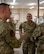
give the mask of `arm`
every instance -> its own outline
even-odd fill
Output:
[[[37,26],[34,31],[32,35],[32,40],[35,39],[35,41],[37,37],[38,38],[41,34],[41,30],[40,26]]]
[[[8,46],[12,48],[9,44],[11,42],[11,38],[9,38],[8,33],[6,26],[7,25],[1,24],[0,27],[0,31],[1,41],[2,39],[4,43],[8,45]],[[7,38],[7,36],[8,36],[8,37]]]
[[[23,30],[23,26],[21,25],[24,23],[21,23],[19,27],[20,38],[23,39],[24,38],[24,34],[22,30]]]

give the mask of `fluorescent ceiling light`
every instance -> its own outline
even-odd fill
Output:
[[[14,5],[16,0],[13,0],[13,2],[8,2],[8,4],[13,5]]]
[[[40,4],[43,4],[44,2],[44,1],[41,1]]]
[[[35,7],[33,6],[31,7],[29,8],[32,9]]]
[[[36,5],[36,3],[30,3],[26,5],[33,6],[31,5]]]
[[[44,7],[39,7],[39,9],[44,9]]]
[[[14,6],[10,7],[13,8],[14,8]]]
[[[12,5],[9,7],[13,9],[14,7],[14,5]]]

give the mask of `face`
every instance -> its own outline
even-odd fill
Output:
[[[27,21],[31,21],[32,20],[32,16],[29,12],[27,15]]]
[[[11,12],[9,6],[6,6],[5,11],[6,20],[7,19],[9,19],[11,14]]]

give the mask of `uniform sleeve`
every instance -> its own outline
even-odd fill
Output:
[[[10,46],[14,48],[16,48],[20,47],[21,43],[22,42],[16,39],[14,31],[15,31],[16,29],[15,30],[16,26],[15,28],[16,25],[13,23],[11,22],[9,23],[12,29],[13,28],[14,30],[13,32],[13,30],[10,31],[11,39],[11,41]]]
[[[5,41],[3,42],[10,43],[11,42],[10,31],[8,25],[4,23],[5,24],[0,25],[0,36],[3,38],[1,39]]]
[[[6,33],[6,29],[2,24],[0,27],[0,34],[2,37],[6,37],[5,36],[7,32]]]
[[[37,25],[34,21],[34,26],[35,24],[34,29],[35,31],[35,29],[37,26]]]
[[[16,24],[15,24],[11,22],[9,22],[9,25],[14,29],[12,30],[16,30]]]
[[[22,22],[19,27],[19,32],[23,33],[22,32]]]
[[[41,35],[41,30],[40,26],[37,26],[34,31],[32,35],[32,37],[36,38]]]

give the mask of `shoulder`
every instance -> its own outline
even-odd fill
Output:
[[[0,35],[3,31],[7,31],[6,30],[8,27],[9,26],[5,23],[0,23]]]
[[[36,25],[36,23],[32,21],[32,23]]]
[[[32,23],[31,24],[36,27],[37,27],[37,24],[36,23],[32,21]]]
[[[43,27],[44,25],[44,23],[43,23],[38,26]]]
[[[27,21],[26,21],[22,23],[22,25],[26,25],[27,23]]]

